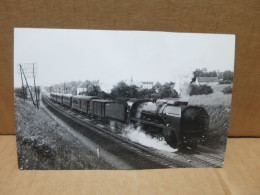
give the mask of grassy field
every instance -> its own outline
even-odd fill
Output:
[[[101,159],[98,159],[96,154],[91,152],[66,130],[42,109],[36,109],[31,103],[15,97],[16,132],[17,140],[18,160],[19,168],[22,169],[103,169],[105,168],[114,169]]]
[[[213,85],[212,88],[214,92],[215,93],[220,92],[226,87],[230,87],[228,86],[233,87],[233,84],[219,84],[217,85]]]
[[[207,95],[202,95],[190,96],[189,100],[189,104],[192,105],[196,105],[203,106],[207,111],[210,116],[210,129],[208,133],[208,144],[219,145],[221,146],[226,144],[226,138],[228,134],[229,121],[231,104],[232,95],[230,94],[223,94],[221,91],[226,87],[231,85],[217,85],[212,87],[215,93]]]

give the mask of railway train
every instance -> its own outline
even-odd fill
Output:
[[[187,101],[184,101],[179,98],[173,99],[160,99],[155,102],[153,100],[149,99],[121,98],[113,100],[102,99],[95,96],[72,95],[57,93],[50,93],[51,100],[71,108],[84,113],[89,116],[96,117],[108,123],[115,122],[122,125],[129,124],[133,124],[136,126],[141,126],[143,130],[160,139],[164,139],[171,147],[178,148],[185,146],[196,147],[198,143],[202,144],[206,144],[206,134],[209,128],[209,116],[205,108],[198,106],[189,106]]]

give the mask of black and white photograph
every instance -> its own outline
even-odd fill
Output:
[[[235,45],[235,35],[229,34],[186,33],[149,31],[65,29],[30,28],[14,28],[14,94],[16,133],[18,160],[18,169],[25,170],[125,170],[172,168],[223,167],[224,161],[231,108],[234,69]]]

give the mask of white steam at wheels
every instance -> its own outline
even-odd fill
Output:
[[[151,147],[160,150],[170,152],[175,152],[178,150],[174,149],[167,144],[165,140],[160,140],[155,137],[150,136],[152,135],[147,134],[143,131],[142,131],[140,127],[134,128],[133,125],[129,125],[125,127],[124,127],[121,133],[121,137],[122,136],[129,139],[134,142],[141,144],[145,146]]]

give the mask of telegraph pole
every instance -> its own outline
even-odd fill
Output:
[[[27,90],[29,90],[30,96],[33,103],[35,107],[37,107],[39,110],[39,96],[40,90],[39,92],[39,87],[36,86],[36,73],[37,75],[35,63],[28,63],[26,64],[19,64],[20,73],[21,75],[22,85],[24,96],[24,101],[25,99],[25,92],[27,96]],[[30,87],[29,83],[27,78],[32,78],[33,80],[34,86],[32,87]],[[24,91],[25,87],[23,80],[24,78],[26,85],[26,92]],[[34,87],[34,97],[32,91]]]
[[[36,101],[36,105],[38,109],[39,107],[39,102],[38,104],[39,100],[38,102],[38,96],[36,86],[35,78],[35,74],[34,63],[33,64],[33,73],[34,85],[35,95]]]
[[[27,88],[29,89],[30,95],[34,105],[36,105],[33,98],[32,93],[32,92],[29,85],[25,74],[21,65],[19,66],[21,66],[21,70],[25,80]]]
[[[22,70],[21,63],[19,67],[20,69],[21,78],[22,84],[23,96],[24,102],[25,100],[25,91],[24,86],[22,73],[21,68]]]

